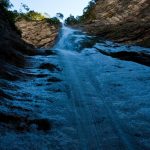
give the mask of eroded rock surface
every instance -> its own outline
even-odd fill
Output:
[[[36,78],[41,80],[45,77],[47,77],[47,74],[43,74],[38,72],[36,75],[34,68],[32,73],[32,58],[38,57],[40,56],[44,58],[50,55],[56,55],[53,51],[45,49],[35,50],[34,46],[28,43],[21,39],[21,36],[17,30],[13,23],[11,23],[4,8],[0,6],[0,44],[0,107],[0,133],[12,131],[17,133],[21,133],[33,130],[37,131],[41,131],[45,132],[46,131],[51,130],[52,124],[50,120],[45,117],[42,117],[38,115],[35,115],[32,113],[34,109],[30,107],[31,105],[32,95],[30,94],[31,90],[28,92],[24,92],[22,89],[32,87],[34,86],[29,82]],[[0,144],[0,149],[5,149],[3,144]],[[29,85],[24,86],[23,83],[29,83]],[[39,98],[35,96],[35,100]],[[37,65],[35,62],[33,64]],[[30,81],[31,77],[33,79]],[[28,69],[31,68],[31,70]]]
[[[109,39],[113,39],[115,41],[120,42],[133,43],[137,43],[141,45],[149,47],[150,45],[150,16],[149,17],[150,9],[150,4],[149,0],[97,0],[96,4],[94,8],[91,12],[92,13],[94,17],[88,20],[83,26],[87,32],[105,37]]]
[[[16,26],[20,29],[22,33],[22,37],[27,43],[31,44],[37,48],[45,47],[49,47],[53,46],[58,34],[59,29],[59,25],[52,25],[46,21],[33,21],[21,20],[16,22]]]
[[[10,80],[14,80],[18,78],[18,77],[22,75],[21,71],[21,67],[24,67],[25,63],[25,56],[28,55],[34,55],[35,53],[35,51],[32,46],[26,43],[21,39],[19,34],[18,34],[16,29],[9,21],[6,14],[5,15],[5,10],[2,9],[4,8],[0,8],[0,36],[1,34],[0,39],[0,77]]]

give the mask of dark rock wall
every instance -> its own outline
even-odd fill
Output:
[[[12,24],[8,21],[7,15],[5,13],[5,9],[4,11],[1,7],[0,10],[0,49],[0,77],[5,78],[9,80],[13,80],[17,78],[20,75],[16,73],[19,72],[19,68],[16,67],[24,67],[25,63],[25,56],[28,55],[33,55],[35,52],[34,47],[24,42],[19,35]]]
[[[34,125],[34,130],[39,131],[44,133],[50,131],[52,126],[51,122],[45,115],[41,118],[41,111],[36,110],[34,101],[38,101],[36,105],[40,104],[39,106],[41,107],[40,101],[48,98],[42,96],[40,98],[36,95],[32,94],[32,88],[28,91],[29,86],[33,86],[37,91],[36,93],[38,94],[39,87],[39,79],[41,79],[48,76],[45,74],[39,73],[42,71],[34,71],[40,69],[37,63],[42,64],[45,59],[46,55],[54,55],[55,53],[50,50],[43,49],[35,50],[34,46],[28,44],[22,40],[15,27],[9,20],[5,10],[0,8],[0,67],[0,124],[0,134],[1,132],[0,138],[3,139],[3,135],[10,139],[10,134],[12,135],[16,134],[17,135],[23,134],[25,132],[33,131],[33,127]],[[49,69],[58,70],[57,66],[48,64],[50,65],[44,66],[44,69]],[[6,149],[3,147],[7,146],[5,142],[4,143],[0,142],[0,149]],[[10,149],[17,149],[15,144],[7,147]],[[60,80],[53,78],[51,80],[48,78],[50,82],[54,81],[57,82]],[[40,60],[35,58],[35,54],[41,56]],[[31,71],[33,66],[36,68]],[[36,83],[36,77],[37,79],[38,83]],[[51,97],[49,96],[49,97],[51,101]],[[11,147],[14,146],[15,148]]]

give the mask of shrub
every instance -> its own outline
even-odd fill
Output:
[[[26,17],[30,19],[28,20],[37,20],[38,21],[46,19],[45,18],[45,16],[44,16],[40,13],[34,11],[30,11],[26,13],[25,16],[28,16]]]
[[[55,25],[60,24],[60,22],[58,18],[57,17],[49,18],[46,17],[40,13],[34,11],[30,11],[26,13],[21,13],[13,12],[14,14],[15,21],[20,19],[24,19],[30,21],[40,21],[45,20],[51,24],[57,24]]]
[[[78,21],[74,16],[70,15],[65,21],[65,24],[69,25],[73,25],[78,23]]]
[[[96,18],[95,17],[95,16],[92,12],[93,8],[94,8],[97,1],[98,0],[93,0],[89,2],[88,6],[84,8],[83,13],[83,15],[81,16],[77,16],[75,19],[75,17],[71,15],[65,20],[65,24],[70,25],[78,24],[79,23],[83,23],[87,21],[88,20]]]
[[[46,18],[45,20],[51,24],[59,25],[60,24],[60,20],[56,17],[52,17],[54,18]]]
[[[58,18],[57,17],[49,18],[45,17],[45,16],[38,12],[33,11],[33,9],[31,12],[28,6],[24,4],[22,4],[22,7],[27,11],[26,13],[20,12],[16,11],[18,10],[11,11],[7,8],[10,8],[12,5],[9,0],[0,0],[0,9],[4,9],[3,10],[5,13],[6,17],[12,25],[12,27],[13,25],[15,29],[16,28],[14,24],[15,24],[16,21],[20,19],[24,19],[30,21],[38,21],[45,20],[50,23],[53,24],[57,25],[61,23],[60,22]],[[59,18],[63,18],[63,14],[59,13],[57,13],[57,16],[59,16]]]
[[[8,8],[12,7],[12,5],[9,0],[0,0],[0,6],[7,9]]]

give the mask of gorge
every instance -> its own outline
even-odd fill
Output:
[[[150,75],[149,20],[149,2],[145,0],[140,1],[136,0],[129,1],[121,0],[97,0],[95,5],[90,11],[89,18],[79,23],[71,25],[57,24],[45,20],[27,20],[21,19],[12,23],[5,9],[0,4],[0,104],[0,150],[102,150],[150,150],[150,144]],[[93,18],[93,12],[95,17]]]

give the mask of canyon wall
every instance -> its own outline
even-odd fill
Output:
[[[91,20],[91,18],[87,21],[82,24],[83,28],[88,32],[97,35],[102,36],[108,39],[111,39],[118,42],[135,43],[145,46],[150,46],[150,14],[149,16],[150,10],[150,1],[148,0],[97,0],[96,3],[95,7],[92,9],[90,13],[94,16]]]
[[[28,43],[33,45],[34,47],[38,48],[45,47],[43,48],[52,47],[55,42],[56,39],[59,31],[59,25],[55,25],[48,23],[50,22],[44,21],[28,21],[23,19],[16,22],[16,25],[21,32],[22,32],[22,39]]]
[[[3,8],[0,8],[0,36],[1,34],[0,39],[0,77],[6,79],[10,80],[14,80],[21,76],[20,67],[24,67],[25,63],[26,63],[25,56],[30,55],[34,55],[35,53],[35,51],[32,45],[28,44],[22,40],[18,32],[16,27],[10,22]]]

